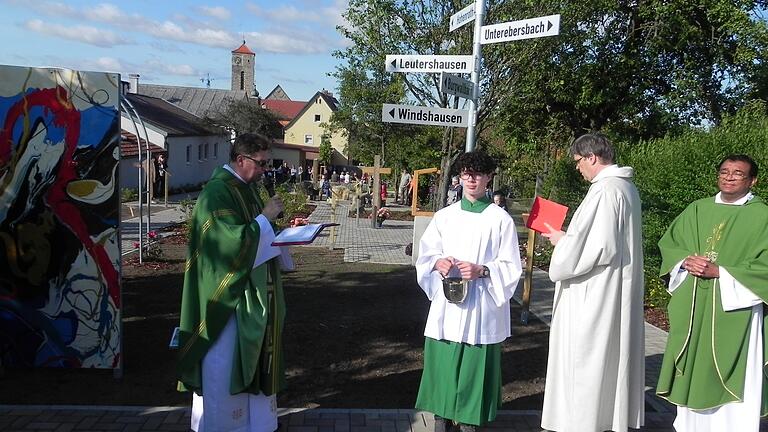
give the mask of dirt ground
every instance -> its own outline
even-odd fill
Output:
[[[285,294],[288,309],[284,337],[288,387],[277,399],[280,407],[367,408],[413,408],[422,369],[423,330],[429,303],[416,283],[413,267],[343,263],[343,251],[318,248],[293,248],[298,271],[284,275]],[[162,242],[163,262],[132,265],[129,257],[123,268],[124,375],[118,379],[108,370],[8,369],[0,372],[0,404],[33,404],[173,406],[189,404],[190,394],[176,392],[174,374],[176,352],[167,347],[173,327],[177,326],[186,246],[178,238]],[[503,345],[503,409],[540,409],[542,403],[549,327],[534,318],[525,326],[519,324],[520,306],[512,303],[513,335]]]

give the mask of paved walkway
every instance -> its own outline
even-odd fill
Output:
[[[99,406],[85,407],[63,406],[0,406],[0,431],[189,431],[189,409],[185,407],[110,407]],[[388,220],[381,229],[372,228],[369,219],[348,218],[348,204],[340,203],[334,213],[329,204],[317,201],[318,206],[309,219],[313,222],[336,222],[342,224],[333,230],[324,230],[312,246],[343,248],[345,261],[410,265],[412,259],[405,254],[405,246],[412,241],[413,222]],[[431,432],[434,419],[431,414],[415,410],[305,409],[280,409],[280,421],[285,432]],[[673,409],[668,403],[655,397],[653,391],[667,334],[663,331],[646,323],[646,425],[642,431],[672,432]],[[540,410],[528,411],[500,411],[496,421],[482,429],[488,431],[525,432],[540,432]],[[548,324],[551,318],[553,285],[545,273],[537,270],[533,276],[534,286],[530,312]],[[175,204],[168,209],[152,214],[152,229],[158,229],[165,225],[183,220],[183,211]],[[127,244],[131,249],[138,232],[138,219],[130,219],[122,223],[124,252]],[[522,287],[516,296],[518,302]]]

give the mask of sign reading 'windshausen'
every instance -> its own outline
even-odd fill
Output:
[[[481,30],[481,44],[486,44],[533,38],[552,36],[559,34],[560,14],[534,18],[491,25],[483,26]]]
[[[470,55],[386,55],[385,68],[386,72],[425,72],[438,73],[443,71],[454,73],[470,73],[473,68],[473,57]]]
[[[408,105],[388,104],[383,104],[382,111],[382,122],[399,123],[426,125],[448,126],[459,127],[467,127],[468,123],[468,110],[438,108]]]

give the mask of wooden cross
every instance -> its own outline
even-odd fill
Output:
[[[372,192],[373,204],[371,220],[374,227],[376,223],[376,215],[378,211],[385,203],[381,203],[380,190],[380,174],[391,174],[391,168],[382,168],[380,165],[380,155],[375,155],[374,160],[374,167],[362,167],[362,173],[373,174],[373,183]]]

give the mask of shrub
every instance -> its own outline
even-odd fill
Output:
[[[123,188],[120,192],[121,198],[121,202],[125,203],[126,202],[137,201],[138,197],[137,189],[127,188]]]

